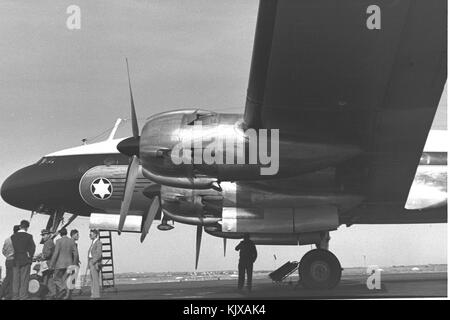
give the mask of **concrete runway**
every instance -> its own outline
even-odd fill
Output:
[[[403,273],[381,274],[381,290],[369,290],[366,285],[367,275],[344,275],[339,286],[332,290],[308,290],[301,287],[296,288],[297,277],[289,278],[282,283],[274,283],[269,279],[255,279],[251,294],[239,292],[236,288],[237,280],[220,280],[192,281],[157,283],[142,283],[117,285],[115,292],[110,289],[104,292],[102,299],[108,300],[147,299],[263,299],[294,299],[317,298],[394,298],[417,297],[447,297],[447,273],[441,272],[426,273],[420,272],[416,273]],[[89,288],[85,288],[83,295],[75,295],[74,299],[78,300],[89,299]]]

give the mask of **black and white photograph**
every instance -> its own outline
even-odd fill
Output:
[[[0,246],[0,305],[9,300],[105,300],[155,300],[165,303],[176,302],[176,308],[166,307],[177,319],[258,317],[273,315],[269,300],[327,300],[448,299],[447,154],[449,146],[447,100],[447,46],[448,2],[444,0],[112,0],[0,0]]]

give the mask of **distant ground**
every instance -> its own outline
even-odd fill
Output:
[[[391,274],[383,270],[378,287],[369,288],[367,284],[368,276],[365,274],[343,275],[340,283],[336,288],[328,290],[312,290],[297,285],[297,277],[288,278],[281,283],[272,282],[269,278],[258,272],[261,277],[253,280],[253,289],[250,293],[246,290],[241,291],[237,289],[237,279],[209,279],[203,278],[204,281],[183,280],[152,283],[143,283],[136,280],[131,284],[117,284],[115,288],[106,289],[102,293],[102,299],[108,300],[149,299],[160,299],[164,300],[177,299],[206,299],[210,300],[219,299],[249,299],[253,300],[278,299],[356,299],[403,298],[447,298],[447,272],[414,271],[400,272],[401,267]],[[72,298],[82,300],[90,298],[90,287],[85,287],[78,293]]]
[[[153,272],[149,273],[143,272],[124,273],[116,274],[115,277],[116,284],[156,283],[169,282],[197,281],[218,280],[229,280],[237,278],[237,271],[233,270],[228,270],[226,271],[189,272]],[[400,273],[404,274],[411,273],[440,273],[447,272],[447,264],[431,264],[429,265],[395,266],[385,267],[380,267],[381,273],[392,274]],[[343,276],[352,276],[367,275],[367,268],[361,267],[355,267],[353,268],[344,268],[343,272]],[[273,271],[259,270],[254,272],[253,279],[261,279],[268,278],[269,273]],[[295,272],[290,276],[294,282],[298,276],[298,272]]]
[[[253,289],[251,293],[237,290],[237,275],[236,271],[203,272],[129,273],[116,274],[115,283],[115,288],[106,288],[102,293],[102,299],[194,299],[325,299],[339,299],[356,298],[360,299],[421,297],[442,298],[447,297],[447,265],[417,265],[413,266],[394,266],[377,268],[380,273],[379,287],[369,289],[367,268],[344,268],[341,281],[336,288],[329,290],[308,290],[297,284],[298,275],[295,271],[291,276],[279,283],[271,281],[268,276],[270,272],[261,270],[254,272]],[[81,289],[75,291],[73,299],[90,299],[90,281],[83,282]],[[33,296],[34,301],[39,298]]]

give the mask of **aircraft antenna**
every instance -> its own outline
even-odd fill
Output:
[[[120,124],[121,124],[122,120],[123,119],[119,118],[116,121],[116,122],[108,138],[107,137],[107,141],[112,140],[113,140],[116,133]]]

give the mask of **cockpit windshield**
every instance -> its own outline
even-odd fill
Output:
[[[55,162],[55,158],[53,157],[44,157],[42,158],[35,164],[40,165],[54,164]]]
[[[203,125],[206,125],[211,124],[217,122],[217,114],[214,112],[203,110],[198,109],[193,112],[186,120],[187,121],[187,125],[194,125],[197,121],[201,121]]]

